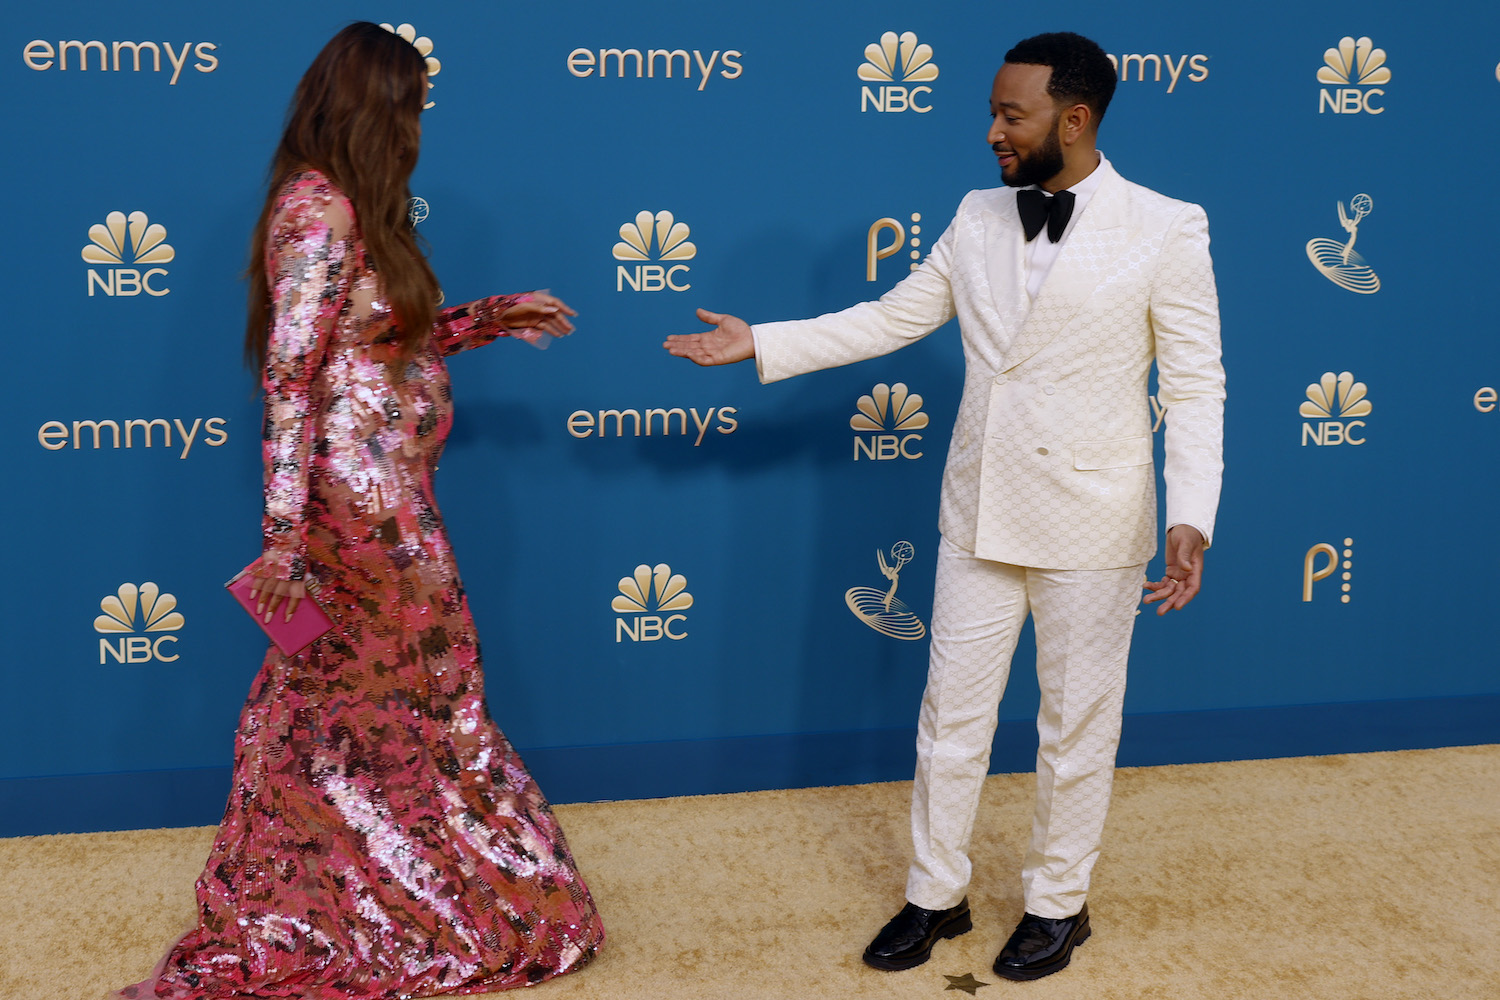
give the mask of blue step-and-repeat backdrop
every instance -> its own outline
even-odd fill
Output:
[[[0,835],[214,822],[223,802],[235,722],[265,642],[221,586],[258,552],[261,478],[255,379],[240,363],[246,251],[284,111],[297,79],[327,38],[351,19],[386,21],[428,56],[432,87],[412,211],[451,304],[491,293],[548,287],[579,309],[578,334],[543,353],[507,340],[452,362],[458,421],[440,472],[440,495],[484,645],[491,710],[556,801],[909,778],[931,607],[939,478],[963,373],[955,327],[885,358],[761,388],[750,365],[703,371],[662,352],[665,334],[697,330],[696,305],[763,322],[827,312],[885,292],[924,256],[966,191],[1000,183],[985,139],[990,78],[1011,42],[1042,30],[1074,29],[1097,39],[1117,63],[1121,82],[1100,145],[1125,177],[1207,208],[1222,302],[1228,389],[1225,493],[1203,594],[1184,614],[1139,617],[1121,762],[1156,763],[1500,740],[1496,495],[1500,400],[1498,299],[1500,11],[1492,2],[1225,5],[1087,0],[1056,11],[984,2],[614,2],[227,5],[58,1],[12,6],[0,30],[6,152],[0,170],[15,220],[3,260],[9,325],[3,417],[5,604],[16,613],[0,668]],[[1030,767],[1036,692],[1023,646],[997,738],[996,769]],[[906,618],[875,614],[890,586],[881,563],[897,567]]]

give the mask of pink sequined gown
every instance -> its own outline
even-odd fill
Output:
[[[356,1000],[486,992],[534,984],[587,963],[604,940],[602,924],[553,814],[517,755],[486,712],[476,632],[433,493],[433,471],[451,423],[450,386],[442,357],[510,333],[498,321],[517,296],[489,298],[441,312],[428,346],[397,370],[390,317],[347,198],[321,174],[307,171],[280,191],[266,252],[275,310],[265,375],[265,557],[294,576],[314,578],[337,629],[294,658],[271,649],[251,688],[236,741],[233,790],[208,862],[197,884],[199,924],[170,951],[152,979],[123,991],[122,996],[206,1000],[242,997]]]

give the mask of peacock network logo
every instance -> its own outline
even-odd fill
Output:
[[[674,574],[668,564],[662,563],[652,567],[646,564],[637,565],[632,576],[622,578],[618,584],[618,594],[613,599],[610,607],[620,615],[616,620],[616,642],[633,641],[681,640],[687,637],[685,612],[693,606],[694,598],[688,591],[686,578],[681,574]]]
[[[1339,573],[1336,584],[1324,589],[1333,589],[1340,603],[1349,604],[1352,596],[1353,538],[1345,537],[1341,548],[1329,542],[1321,542],[1313,545],[1306,552],[1304,558],[1302,601],[1306,603],[1314,602],[1316,585]]]
[[[863,459],[880,461],[898,459],[914,460],[924,456],[919,449],[923,437],[917,432],[929,426],[929,416],[922,411],[923,399],[919,394],[911,393],[905,384],[899,382],[892,385],[877,383],[869,394],[863,395],[856,402],[856,413],[850,418],[850,428],[857,432],[853,444],[853,460]]]
[[[868,587],[854,587],[846,592],[846,604],[855,617],[872,629],[891,638],[916,641],[927,635],[925,625],[911,609],[896,596],[901,569],[911,561],[915,554],[914,546],[908,541],[902,540],[891,546],[889,562],[885,550],[877,550],[877,564],[881,575],[889,581],[889,586],[883,589]]]
[[[1306,399],[1299,405],[1299,414],[1307,419],[1302,428],[1302,445],[1333,446],[1344,444],[1363,445],[1367,439],[1364,435],[1366,421],[1360,418],[1368,417],[1373,409],[1365,383],[1356,381],[1350,371],[1337,374],[1325,371],[1318,382],[1306,386]]]
[[[871,225],[867,232],[866,259],[866,280],[872,282],[877,280],[877,262],[894,256],[909,244],[909,271],[916,271],[923,255],[922,244],[921,213],[911,213],[909,224],[905,226],[895,218],[887,217],[879,219]],[[890,233],[890,242],[881,247],[881,233]]]
[[[429,92],[433,87],[432,78],[441,73],[441,62],[431,55],[435,45],[430,38],[418,35],[416,29],[407,22],[394,27],[389,23],[381,23],[381,27],[396,34],[414,46],[425,61]],[[424,110],[435,107],[435,101],[429,100],[424,106]]]
[[[81,249],[82,260],[91,265],[86,272],[87,295],[91,297],[98,292],[110,297],[131,297],[144,293],[153,297],[166,296],[170,291],[165,282],[169,272],[162,266],[175,260],[175,249],[166,242],[167,230],[158,223],[151,223],[144,211],[123,212],[113,211],[107,215],[104,223],[92,225],[88,231],[89,242]]]
[[[1373,210],[1373,200],[1368,194],[1360,193],[1351,198],[1347,210],[1342,200],[1337,203],[1338,219],[1347,236],[1345,240],[1314,238],[1306,244],[1306,253],[1311,263],[1326,278],[1340,287],[1358,294],[1373,294],[1379,291],[1381,286],[1380,278],[1361,255],[1354,249],[1361,223]]]
[[[692,288],[686,279],[690,269],[684,262],[696,258],[697,247],[688,238],[691,234],[688,226],[677,220],[670,211],[640,211],[634,219],[619,228],[620,241],[613,246],[613,258],[626,263],[617,264],[617,291],[623,291],[627,284],[634,291],[653,292],[667,290],[681,292]]]
[[[185,617],[176,610],[177,600],[173,594],[162,592],[156,583],[146,582],[139,586],[129,583],[122,584],[115,593],[107,596],[100,603],[101,615],[94,620],[94,630],[104,636],[99,639],[99,663],[103,665],[111,659],[118,663],[140,664],[151,662],[173,662],[180,658],[174,647],[179,639],[173,634],[184,627]]]
[[[1317,81],[1326,85],[1320,90],[1319,114],[1330,113],[1341,115],[1367,114],[1376,115],[1384,113],[1385,109],[1381,100],[1385,94],[1384,86],[1392,80],[1391,69],[1386,65],[1387,55],[1383,49],[1375,47],[1371,38],[1344,36],[1336,47],[1327,49],[1324,55],[1324,64],[1317,70]]]
[[[933,90],[929,84],[939,77],[939,68],[933,60],[934,54],[930,45],[919,42],[916,33],[887,31],[880,38],[879,42],[868,45],[864,51],[865,58],[858,68],[857,77],[866,84],[861,88],[860,112],[896,113],[910,111],[923,114],[932,111],[930,100]]]

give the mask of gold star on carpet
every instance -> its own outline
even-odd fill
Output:
[[[970,972],[960,976],[944,975],[950,984],[944,990],[961,990],[973,996],[979,987],[986,986],[991,984],[977,981]]]

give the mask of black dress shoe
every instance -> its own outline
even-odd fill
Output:
[[[926,962],[937,940],[956,937],[973,929],[967,897],[954,907],[940,910],[930,910],[909,903],[879,932],[863,954],[865,963],[877,969],[895,971],[912,968]]]
[[[993,967],[996,974],[1007,979],[1025,981],[1034,980],[1061,970],[1068,965],[1074,948],[1087,940],[1091,933],[1087,904],[1072,917],[1057,919],[1043,918],[1027,913],[998,956]]]

